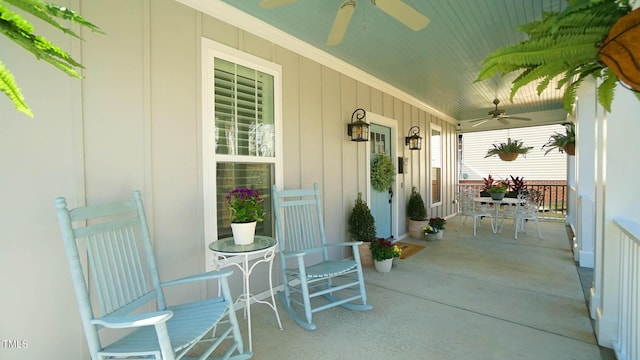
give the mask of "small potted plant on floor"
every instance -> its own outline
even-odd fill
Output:
[[[359,248],[359,253],[362,266],[372,266],[373,262],[369,248],[369,243],[376,238],[376,231],[375,220],[371,212],[366,203],[362,198],[362,194],[358,193],[353,209],[348,220],[348,230],[353,240],[363,242]]]
[[[506,161],[512,161],[516,159],[520,155],[526,156],[526,154],[534,147],[529,147],[525,146],[521,140],[513,140],[508,137],[508,141],[497,144],[492,144],[493,148],[487,151],[485,158],[490,157],[495,155],[499,156],[501,160]]]
[[[398,263],[402,254],[402,250],[398,245],[394,245],[393,248],[393,258],[392,265],[393,267],[397,266]]]
[[[374,261],[375,269],[379,272],[387,273],[391,270],[394,254],[394,246],[392,242],[386,239],[382,238],[378,238],[370,242],[369,248]]]
[[[434,241],[437,239],[436,237],[439,230],[436,226],[428,225],[423,228],[423,230],[424,234],[427,241]]]
[[[554,149],[558,149],[561,153],[564,152],[571,156],[575,155],[575,123],[570,122],[565,125],[565,134],[560,133],[556,133],[550,136],[550,138],[548,142],[542,146],[542,150],[545,150],[545,156]]]
[[[508,188],[503,183],[499,182],[494,185],[486,190],[490,195],[493,200],[501,200],[504,198]]]
[[[422,230],[428,223],[427,213],[425,205],[421,195],[417,190],[416,187],[412,187],[411,193],[407,205],[408,229],[410,236],[415,239],[424,239],[424,234]]]
[[[436,234],[436,239],[441,240],[443,237],[446,223],[446,219],[439,217],[434,217],[429,219],[429,225],[438,229],[438,231]]]

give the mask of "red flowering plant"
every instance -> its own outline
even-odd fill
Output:
[[[256,221],[260,222],[264,220],[263,200],[258,190],[246,188],[237,188],[227,193],[226,198],[231,214],[231,223],[244,223]]]
[[[378,239],[371,241],[369,247],[371,251],[373,260],[380,261],[388,259],[392,259],[394,256],[394,246],[392,242],[383,238],[378,238]]]
[[[439,217],[434,217],[429,219],[429,225],[438,229],[439,230],[445,230],[446,219]]]

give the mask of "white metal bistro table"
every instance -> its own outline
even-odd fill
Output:
[[[244,310],[245,317],[247,318],[249,345],[249,350],[252,351],[252,338],[251,311],[250,306],[252,301],[258,303],[266,304],[274,311],[280,330],[283,329],[276,305],[274,294],[272,279],[272,268],[277,242],[273,237],[261,236],[256,235],[253,243],[245,245],[236,245],[232,237],[220,239],[211,243],[209,247],[215,256],[215,264],[218,269],[227,266],[236,266],[242,271],[243,277],[243,292],[236,301],[236,303],[244,301],[245,305]],[[271,302],[260,300],[250,293],[250,289],[249,282],[251,274],[255,268],[259,263],[267,263],[269,268],[269,287],[271,295]],[[240,262],[233,260],[238,256],[242,257]],[[250,266],[249,260],[257,259]]]
[[[514,206],[523,201],[521,199],[513,198],[508,198],[506,197],[500,200],[495,200],[490,197],[481,197],[475,197],[474,200],[475,202],[484,203],[492,203],[495,213],[494,217],[491,220],[492,230],[494,234],[502,231],[502,229],[504,222],[504,216],[499,226],[498,225],[499,209],[501,205]]]

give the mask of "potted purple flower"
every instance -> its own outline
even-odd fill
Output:
[[[226,194],[226,199],[231,215],[231,226],[235,244],[244,245],[253,243],[255,232],[256,223],[264,220],[264,215],[263,200],[258,190],[246,188],[237,188]]]

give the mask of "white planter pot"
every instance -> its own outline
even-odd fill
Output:
[[[381,261],[375,260],[374,259],[374,264],[376,271],[383,273],[387,273],[391,271],[393,260],[391,257],[390,259],[386,259]]]
[[[255,235],[255,230],[257,222],[255,220],[254,222],[244,223],[231,223],[232,232],[235,244],[240,245],[244,245],[253,244]]]
[[[441,240],[443,238],[444,234],[444,230],[439,230],[436,234],[436,238],[437,240]]]

